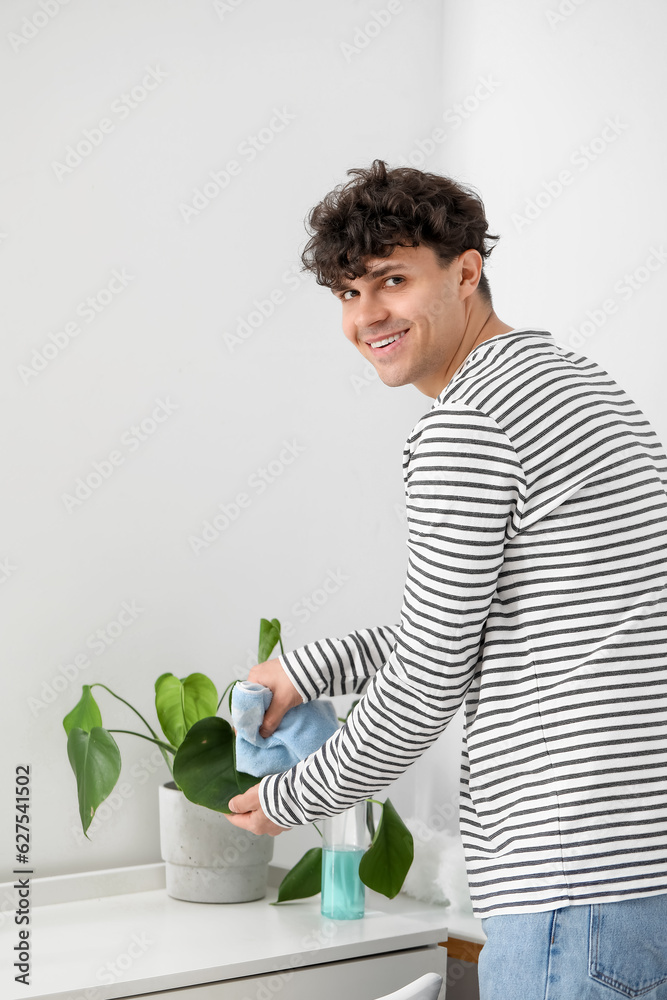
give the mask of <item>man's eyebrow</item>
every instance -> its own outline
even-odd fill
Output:
[[[397,260],[373,269],[361,276],[361,280],[366,281],[370,281],[381,278],[389,274],[398,271],[408,271],[412,269],[408,263]],[[331,290],[335,294],[351,289],[353,285],[344,283],[337,283],[331,286]]]

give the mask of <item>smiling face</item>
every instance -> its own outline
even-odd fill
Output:
[[[433,250],[425,246],[409,247],[398,246],[388,257],[375,257],[365,260],[367,273],[332,290],[342,302],[344,334],[374,366],[383,382],[389,386],[413,385],[429,397],[436,398],[472,348],[480,328],[471,323],[471,298],[477,287],[482,263],[480,255],[474,250],[467,251],[444,267]]]

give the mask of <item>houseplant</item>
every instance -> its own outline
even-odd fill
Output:
[[[257,783],[258,778],[237,771],[234,758],[234,733],[229,723],[216,715],[226,693],[219,698],[214,683],[204,674],[194,673],[182,679],[165,672],[155,681],[155,705],[161,736],[137,709],[103,684],[83,685],[82,698],[62,722],[68,736],[68,756],[76,777],[80,816],[85,836],[98,806],[110,795],[121,773],[121,754],[113,735],[121,733],[149,741],[159,746],[173,780],[159,788],[161,854],[166,864],[167,892],[176,898],[202,902],[243,902],[265,896],[269,865],[273,852],[273,839],[235,828],[220,814],[228,811],[228,799]],[[101,713],[91,689],[99,686],[128,707],[141,720],[147,732],[103,728]]]
[[[174,883],[167,888],[180,898],[197,898],[206,901],[240,901],[237,875],[231,899],[225,897],[229,868],[263,866],[263,892],[259,883],[248,889],[250,899],[264,895],[273,842],[271,837],[258,837],[230,825],[220,813],[229,813],[228,800],[258,783],[258,777],[237,771],[235,760],[235,735],[230,723],[216,714],[236,680],[218,697],[214,682],[200,672],[181,679],[165,672],[155,681],[155,707],[163,739],[138,710],[104,684],[83,685],[81,699],[62,721],[68,737],[68,756],[76,778],[80,817],[85,836],[98,806],[111,794],[121,772],[121,755],[113,734],[128,734],[154,743],[160,748],[173,780],[160,790],[161,816],[161,843]],[[360,876],[366,885],[392,898],[398,892],[412,861],[412,837],[387,799],[377,828],[373,821],[372,802],[367,803],[367,815],[372,842],[360,864]],[[312,848],[287,875],[280,888],[279,902],[311,895],[318,891],[322,849]],[[148,732],[103,728],[100,709],[91,691],[98,686],[127,706],[141,721]],[[282,647],[279,620],[260,619],[258,663],[267,660],[278,643]],[[204,850],[202,863],[192,865],[195,840]],[[176,872],[179,867],[198,868],[203,874]],[[176,833],[176,844],[167,843],[172,833]]]

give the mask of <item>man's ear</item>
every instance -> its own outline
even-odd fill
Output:
[[[459,256],[458,261],[460,269],[460,280],[459,284],[463,299],[474,293],[478,286],[482,273],[483,261],[479,252],[473,249],[469,249]]]

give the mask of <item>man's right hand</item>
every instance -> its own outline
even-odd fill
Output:
[[[254,666],[249,672],[248,681],[263,685],[273,691],[273,697],[259,730],[260,735],[264,738],[269,737],[278,727],[285,713],[291,708],[303,703],[303,699],[295,687],[281,664],[279,659],[275,658]]]

